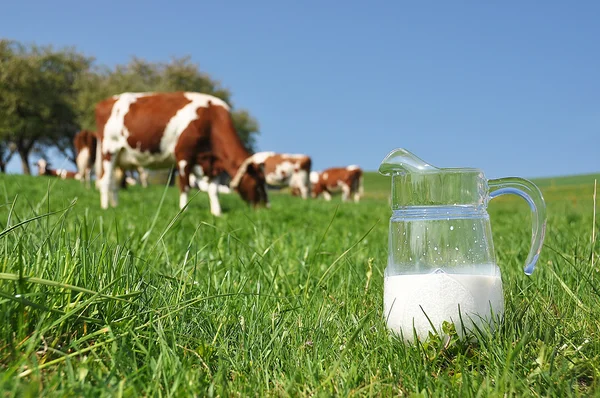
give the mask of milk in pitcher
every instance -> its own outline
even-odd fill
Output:
[[[419,340],[423,340],[428,337],[429,332],[435,333],[430,324],[442,335],[442,325],[444,321],[453,322],[459,336],[463,337],[463,326],[466,331],[472,331],[474,324],[481,328],[494,325],[493,320],[501,319],[504,309],[502,282],[499,275],[451,274],[439,270],[431,273],[386,276],[384,280],[384,314],[388,327],[393,331],[403,336],[406,341],[413,342],[415,331]]]

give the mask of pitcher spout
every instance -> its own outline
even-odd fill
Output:
[[[389,153],[382,161],[379,168],[379,173],[386,176],[410,173],[426,173],[440,171],[437,167],[431,165],[421,159],[409,151],[403,148],[397,148]]]

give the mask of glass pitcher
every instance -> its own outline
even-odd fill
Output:
[[[490,199],[506,194],[516,194],[527,200],[532,212],[532,233],[531,248],[525,264],[525,274],[531,275],[539,256],[544,239],[546,222],[544,199],[539,189],[530,181],[516,177],[487,180],[481,170],[470,168],[437,168],[423,161],[405,149],[396,149],[385,157],[378,170],[381,174],[392,177],[391,204],[393,213],[390,219],[388,261],[384,276],[384,314],[388,327],[408,341],[425,339],[435,329],[441,336],[443,321],[453,322],[460,337],[473,328],[473,324],[480,328],[485,322],[491,329],[504,312],[504,304],[501,275],[495,260],[490,221],[486,208]]]

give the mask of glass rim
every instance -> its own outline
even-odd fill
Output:
[[[381,174],[385,176],[415,175],[423,175],[446,174],[462,174],[460,173],[469,174],[480,174],[483,178],[484,174],[483,171],[477,168],[463,167],[455,167],[453,168],[440,168],[433,170],[424,170],[417,173],[404,171],[393,172],[386,174],[379,172]]]

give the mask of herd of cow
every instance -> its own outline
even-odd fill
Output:
[[[270,206],[266,187],[288,187],[291,194],[305,199],[322,195],[327,200],[331,200],[331,193],[341,191],[343,202],[352,199],[358,203],[363,192],[362,171],[358,166],[338,167],[317,172],[311,170],[312,160],[308,155],[267,152],[250,153],[244,146],[234,127],[229,107],[223,100],[207,94],[184,92],[169,93],[125,93],[108,98],[98,103],[95,109],[97,132],[80,131],[74,139],[78,172],[51,169],[43,158],[38,161],[38,174],[77,179],[90,187],[92,171],[96,174],[96,187],[100,190],[101,208],[116,207],[118,187],[124,188],[136,182],[127,172],[137,171],[141,185],[147,186],[147,169],[167,169],[173,167],[177,173],[180,193],[180,208],[184,208],[188,201],[188,191],[193,187],[208,192],[211,213],[217,216],[222,213],[217,193],[237,192],[242,199],[253,206]]]

